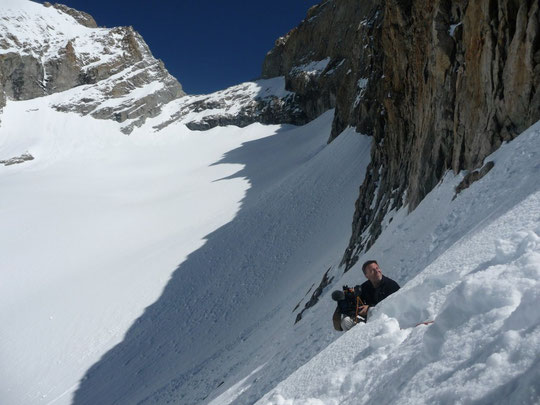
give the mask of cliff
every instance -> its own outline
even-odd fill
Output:
[[[349,125],[374,138],[369,169],[361,187],[352,226],[352,237],[342,260],[347,271],[364,251],[372,245],[382,230],[384,217],[391,211],[404,207],[413,210],[438,183],[448,170],[472,172],[482,166],[485,157],[540,119],[540,54],[539,7],[536,1],[497,0],[472,2],[460,1],[395,0],[363,2],[345,1],[323,1],[310,10],[305,20],[295,29],[277,41],[275,48],[268,53],[263,68],[263,76],[286,75],[287,89],[305,97],[304,106],[313,115],[326,108],[337,108],[330,141]],[[317,75],[298,74],[298,67],[326,59],[328,66]],[[485,174],[489,168],[475,172]]]

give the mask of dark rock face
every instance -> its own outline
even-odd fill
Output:
[[[331,140],[347,126],[355,126],[357,130],[374,137],[371,161],[356,204],[351,240],[343,259],[346,269],[351,267],[363,251],[372,245],[380,233],[382,220],[388,211],[406,206],[412,211],[448,171],[471,171],[482,166],[484,158],[498,148],[502,142],[512,139],[540,118],[540,15],[538,1],[494,0],[487,1],[411,0],[406,2],[397,0],[358,2],[344,1],[326,1],[311,9],[301,25],[276,42],[276,47],[267,55],[262,74],[269,76],[283,74],[287,77],[287,89],[307,98],[303,102],[309,116],[318,114],[318,109],[309,107],[319,103],[320,108],[337,108]],[[328,78],[323,74],[311,79],[303,86],[295,77],[293,67],[330,57],[329,69],[344,60],[334,76]]]
[[[332,283],[334,277],[328,277],[328,274],[331,269],[330,267],[325,273],[319,285],[312,294],[310,298],[306,303],[303,309],[297,315],[295,320],[295,324],[299,322],[302,318],[304,311],[318,303],[320,296],[326,287]],[[298,304],[297,306],[293,312],[298,308]]]
[[[467,174],[456,188],[455,190],[456,192],[453,199],[455,199],[459,193],[468,188],[469,186],[483,177],[495,166],[494,162],[489,161],[480,169],[467,173]]]
[[[353,224],[353,233],[344,261],[349,269],[362,250],[371,246],[382,230],[380,224],[387,210],[408,204],[409,210],[413,210],[441,179],[446,171],[471,171],[483,165],[484,158],[495,150],[504,142],[512,139],[540,118],[540,35],[539,24],[540,18],[538,2],[532,1],[519,2],[504,0],[486,2],[450,1],[416,1],[404,8],[397,0],[386,2],[381,44],[384,55],[384,79],[382,83],[383,124],[375,132],[375,145],[368,175],[362,185]],[[376,195],[373,183],[380,180]],[[373,198],[377,202],[371,210]]]
[[[274,124],[282,124],[286,123],[296,125],[301,125],[305,124],[309,121],[302,110],[297,107],[294,97],[283,99],[275,97],[268,99],[260,99],[256,98],[247,103],[243,104],[239,111],[232,114],[218,114],[206,116],[198,120],[188,121],[184,123],[190,130],[207,130],[219,126],[225,126],[232,125],[240,127],[245,127],[256,122],[269,125]],[[194,103],[186,106],[186,112],[210,109],[206,103],[203,101]],[[179,117],[182,116],[182,109],[179,113]]]
[[[283,37],[277,40],[274,48],[267,55],[263,65],[263,77],[286,76],[286,89],[297,93],[299,103],[309,119],[315,118],[323,112],[331,108],[336,108],[336,114],[330,139],[334,138],[349,125],[358,126],[364,133],[372,134],[374,124],[371,117],[376,115],[376,85],[381,75],[382,69],[379,40],[379,33],[383,15],[380,1],[366,1],[343,0],[339,1],[325,1],[309,10],[306,19],[296,28]],[[328,60],[326,67],[317,73],[310,72],[309,66],[310,62]]]
[[[33,98],[39,95],[46,95],[45,91],[42,86],[43,69],[39,62],[30,55],[22,55],[15,53],[0,54],[0,80],[3,90],[2,94],[3,98],[8,97],[17,100],[21,100]]]
[[[0,110],[5,106],[6,100],[5,92],[4,92],[2,83],[0,81]]]

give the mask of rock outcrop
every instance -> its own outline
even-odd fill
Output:
[[[62,96],[51,100],[52,106],[61,112],[74,112],[100,119],[110,119],[121,123],[122,132],[129,133],[148,119],[161,114],[165,105],[171,113],[162,117],[154,129],[159,130],[174,122],[180,122],[193,130],[206,130],[216,126],[235,125],[243,127],[256,122],[267,124],[304,124],[327,108],[321,108],[309,117],[300,102],[304,99],[286,90],[282,78],[244,83],[212,94],[187,96],[178,82],[167,71],[162,62],[153,57],[149,48],[142,38],[132,27],[100,28],[89,14],[75,10],[63,5],[46,3],[42,6],[29,2],[21,4],[21,8],[4,11],[0,20],[0,109],[5,103],[6,97],[15,100],[25,100],[62,92]]]
[[[310,9],[300,25],[276,41],[275,47],[268,53],[263,64],[262,77],[286,76],[286,89],[297,94],[299,104],[309,118],[313,119],[330,108],[336,108],[335,118],[330,139],[334,138],[348,126],[353,125],[365,133],[372,133],[374,125],[373,119],[378,113],[377,100],[378,83],[382,70],[382,62],[380,50],[380,28],[383,15],[381,1],[366,1],[343,0],[339,1],[324,1]]]
[[[8,166],[16,164],[20,164],[34,159],[34,157],[30,154],[27,152],[23,154],[22,155],[5,160],[0,160],[0,165]]]
[[[124,123],[123,131],[129,133],[134,127],[142,124],[147,118],[156,116],[165,103],[185,95],[180,84],[167,71],[162,62],[154,58],[141,36],[130,27],[98,28],[93,18],[87,14],[62,5],[39,4],[30,2],[22,2],[20,8],[3,10],[0,25],[0,102],[7,97],[14,100],[24,100],[70,90],[69,97],[54,106],[59,110],[89,114],[96,118],[111,119]]]
[[[248,82],[206,95],[186,96],[172,103],[169,109],[174,111],[170,116],[157,125],[155,129],[159,130],[175,122],[182,123],[192,130],[207,130],[217,126],[235,125],[240,127],[244,127],[255,122],[266,124],[281,124],[286,123],[300,125],[307,123],[309,119],[299,104],[296,94],[285,90],[285,82],[282,76],[272,79]]]
[[[504,142],[512,139],[540,118],[540,18],[538,1],[528,0],[453,1],[445,0],[395,0],[363,2],[330,0],[312,8],[301,25],[276,42],[276,46],[267,56],[263,70],[264,76],[286,75],[287,89],[305,97],[303,105],[310,116],[318,114],[318,109],[309,107],[318,104],[321,109],[335,107],[336,113],[331,140],[349,125],[374,138],[370,167],[361,187],[353,221],[352,238],[342,261],[348,270],[365,250],[372,245],[382,230],[383,219],[389,211],[406,206],[412,211],[448,170],[471,171],[482,166],[484,158]],[[317,74],[297,81],[295,67],[330,58],[327,67]]]

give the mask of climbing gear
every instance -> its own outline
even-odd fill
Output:
[[[342,314],[351,318],[352,318],[355,324],[366,321],[363,317],[359,315],[360,309],[361,306],[365,305],[360,296],[361,294],[361,287],[358,285],[351,289],[348,285],[344,285],[341,291],[337,290],[332,293],[332,298],[337,301]]]

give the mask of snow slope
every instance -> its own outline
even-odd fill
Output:
[[[10,403],[67,403],[88,368],[117,343],[122,355],[132,357],[132,365],[119,374],[115,361],[112,372],[84,379],[77,401],[107,403],[116,396],[127,404],[149,395],[179,396],[176,390],[161,392],[174,379],[185,378],[186,391],[196,403],[214,381],[193,385],[187,376],[209,358],[253,334],[262,317],[288,314],[280,319],[281,329],[290,326],[291,306],[282,304],[283,293],[297,301],[299,292],[318,280],[343,247],[356,193],[355,179],[363,177],[371,141],[348,130],[339,142],[325,146],[332,119],[332,111],[305,127],[251,125],[247,128],[225,127],[201,133],[173,124],[156,134],[152,129],[159,116],[127,138],[117,123],[57,112],[49,107],[62,93],[27,101],[9,101],[2,114],[0,153],[2,159],[30,152],[36,159],[19,165],[0,167],[0,183],[4,194],[0,205],[0,219],[8,231],[1,234],[0,244],[7,253],[2,264],[0,353],[2,358],[0,397]],[[211,324],[203,323],[193,307],[204,301],[216,303],[209,308]],[[145,376],[149,388],[141,386],[137,375],[150,356],[154,380]],[[236,365],[224,360],[215,380],[240,367],[242,356]],[[94,386],[85,386],[103,378],[114,383],[100,395]],[[139,332],[134,325],[144,324],[155,300],[152,327]],[[147,356],[141,356],[140,345],[157,339],[166,343],[148,347]],[[227,222],[231,228],[223,237],[211,236]],[[249,307],[249,317],[235,317],[241,307]],[[195,343],[206,344],[207,350],[193,351]],[[265,341],[242,355],[251,356]],[[167,352],[179,354],[175,360],[162,355]],[[131,339],[130,328],[143,335]],[[253,291],[263,300],[254,302]],[[319,255],[308,254],[315,247]],[[171,307],[176,311],[171,323]]]
[[[235,219],[206,237],[207,243],[178,267],[161,296],[132,326],[121,343],[103,357],[88,373],[75,397],[75,404],[107,401],[160,403],[170,401],[182,403],[198,403],[205,400],[220,383],[230,382],[260,361],[269,362],[288,374],[306,359],[300,357],[285,364],[275,354],[292,325],[294,306],[306,293],[310,285],[320,282],[323,274],[339,256],[348,235],[341,230],[348,227],[357,190],[355,179],[363,176],[369,157],[370,139],[349,130],[339,142],[325,146],[332,120],[332,112],[309,124],[296,129],[284,127],[276,134],[259,141],[249,142],[226,154],[222,162],[243,162],[245,168],[234,176],[249,178],[250,188]],[[271,384],[273,375],[260,379],[265,384]],[[260,371],[263,376],[274,367]],[[125,372],[117,373],[119,367]]]
[[[235,404],[259,402],[268,404],[401,402],[410,403],[535,403],[538,399],[539,320],[536,309],[540,287],[539,124],[491,156],[496,165],[489,174],[453,199],[454,189],[463,176],[449,175],[413,213],[395,212],[378,242],[365,257],[378,257],[385,273],[399,281],[404,288],[373,311],[370,322],[342,335],[329,329],[333,304],[328,295],[333,288],[362,281],[358,265],[342,277],[338,266],[356,192],[355,179],[360,178],[367,163],[370,140],[348,130],[329,146],[324,145],[333,118],[330,112],[303,128],[253,125],[243,129],[230,127],[195,133],[178,124],[153,134],[152,121],[129,137],[121,134],[119,124],[51,111],[45,98],[22,102],[9,102],[4,110],[0,150],[2,159],[28,151],[36,157],[31,162],[0,168],[3,197],[0,204],[0,217],[7,230],[0,238],[6,253],[3,264],[0,346],[2,359],[1,398],[9,403],[69,403],[73,395],[74,403],[190,403]],[[335,278],[316,305],[293,327],[295,318],[328,267]],[[434,319],[434,325],[413,327],[417,322]],[[207,311],[202,322],[199,305]]]
[[[367,324],[356,327],[341,337],[257,402],[261,404],[290,404],[427,403],[540,404],[540,313],[538,309],[540,288],[540,123],[489,157],[496,165],[489,174],[452,201],[453,191],[457,179],[450,174],[410,216],[398,213],[381,238],[365,257],[379,257],[390,268],[401,268],[400,279],[407,282],[401,290],[376,308]],[[438,244],[450,245],[424,269],[422,255],[437,248]],[[418,322],[434,320],[433,324],[414,327]],[[421,263],[416,269],[413,261]]]
[[[11,403],[47,402],[77,383],[85,371],[105,350],[121,340],[124,332],[145,307],[158,297],[171,272],[189,253],[203,244],[205,235],[233,218],[248,185],[246,180],[214,181],[238,171],[239,165],[210,166],[227,151],[245,141],[271,135],[276,128],[257,128],[241,133],[234,128],[194,136],[179,126],[174,133],[124,136],[116,123],[56,112],[47,107],[41,108],[46,99],[8,103],[2,116],[0,152],[3,157],[17,156],[28,150],[36,159],[21,165],[0,167],[1,200],[0,217],[5,230],[0,238],[3,251],[0,316],[3,327],[0,333],[2,363],[0,397]]]
[[[364,258],[378,257],[384,272],[404,285],[401,291],[377,307],[368,323],[342,335],[332,330],[330,290],[363,281],[358,265],[344,275],[337,265],[347,241],[357,188],[369,159],[370,140],[348,129],[330,145],[325,145],[332,121],[332,111],[304,127],[252,125],[246,128],[226,127],[195,133],[176,123],[154,133],[158,116],[127,137],[117,123],[53,111],[50,100],[62,94],[27,101],[9,102],[2,113],[0,160],[30,152],[35,160],[0,168],[0,219],[6,230],[0,237],[4,253],[0,291],[0,355],[2,359],[0,397],[5,403],[179,403],[248,404],[256,402],[276,404],[309,403],[425,402],[534,403],[538,400],[539,319],[537,315],[540,235],[539,172],[539,124],[491,156],[496,165],[485,177],[452,199],[462,176],[449,175],[413,213],[390,212],[384,233]],[[295,326],[294,321],[327,270],[332,283]],[[434,325],[413,327],[417,322],[433,319]]]

